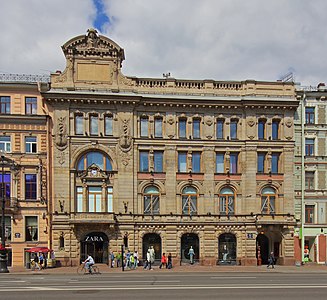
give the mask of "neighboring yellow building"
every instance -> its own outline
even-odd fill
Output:
[[[7,161],[0,175],[0,184],[4,183],[5,197],[5,211],[6,245],[9,251],[8,260],[8,266],[29,266],[30,256],[25,250],[38,246],[48,246],[50,237],[50,231],[47,209],[49,203],[48,174],[51,161],[48,156],[49,135],[48,118],[45,113],[37,81],[44,81],[44,77],[36,76],[1,74],[0,79],[0,139],[1,161]]]
[[[66,70],[51,75],[51,89],[43,89],[41,93],[48,108],[53,125],[50,136],[52,136],[51,192],[52,246],[62,265],[75,265],[88,253],[92,254],[97,262],[107,263],[109,251],[119,252],[123,243],[130,251],[137,250],[143,260],[149,246],[154,246],[156,259],[164,252],[171,252],[175,263],[188,261],[190,245],[195,249],[195,261],[204,264],[231,264],[256,265],[258,256],[265,264],[270,251],[274,252],[280,264],[294,264],[294,182],[293,169],[294,145],[294,114],[298,105],[293,84],[284,82],[181,80],[173,78],[147,78],[127,77],[120,73],[125,51],[114,42],[90,29],[87,34],[73,38],[62,47],[67,63]]]

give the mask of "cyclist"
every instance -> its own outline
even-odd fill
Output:
[[[84,262],[85,266],[85,270],[86,269],[90,272],[88,273],[92,273],[91,266],[93,266],[95,262],[94,261],[93,257],[92,256],[88,254],[86,260]]]

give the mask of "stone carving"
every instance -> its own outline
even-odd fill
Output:
[[[293,137],[293,122],[292,118],[288,117],[289,118],[285,118],[285,137],[287,140],[291,140]]]
[[[96,48],[98,44],[98,38],[97,31],[94,29],[92,28],[87,30],[87,44],[88,48]]]
[[[56,135],[55,140],[55,144],[58,149],[62,151],[68,146],[67,139],[68,135],[67,134],[66,121],[66,117],[59,117],[57,121]]]
[[[206,116],[204,120],[204,124],[207,126],[204,126],[204,133],[207,139],[209,139],[209,140],[213,138],[214,134],[214,127],[212,126],[214,123],[213,117],[209,116]]]
[[[124,119],[122,122],[122,134],[119,139],[119,143],[118,143],[121,150],[121,151],[126,152],[130,151],[130,150],[132,146],[132,138],[130,134],[130,130],[129,119]]]
[[[167,136],[171,139],[173,139],[175,136],[175,123],[174,116],[172,115],[168,115],[166,119],[167,124],[166,129]]]
[[[249,118],[247,122],[248,126],[247,129],[247,134],[248,138],[252,140],[253,139],[254,139],[256,134],[256,130],[255,126],[254,126],[256,122],[254,118]]]
[[[285,125],[289,128],[292,126],[293,122],[291,118],[287,118],[285,121]]]

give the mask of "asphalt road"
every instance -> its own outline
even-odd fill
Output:
[[[198,273],[173,273],[159,274],[148,271],[147,273],[86,275],[74,275],[50,274],[44,275],[36,273],[28,275],[6,274],[0,274],[0,300],[15,299],[23,300],[28,299],[71,299],[150,299],[154,300],[163,299],[244,299],[326,299],[327,289],[327,273],[301,273],[297,274],[273,273]]]

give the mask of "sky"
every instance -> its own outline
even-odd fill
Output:
[[[149,0],[1,0],[0,19],[1,36],[0,41],[0,73],[37,74],[46,74],[65,69],[65,59],[60,46],[77,35],[86,34],[88,28],[96,28],[99,33],[108,37],[124,49],[126,58],[123,64],[122,73],[127,76],[162,78],[164,73],[170,73],[172,78],[202,80],[207,79],[240,81],[250,79],[261,81],[276,81],[291,73],[294,80],[304,86],[327,82],[327,0]]]

